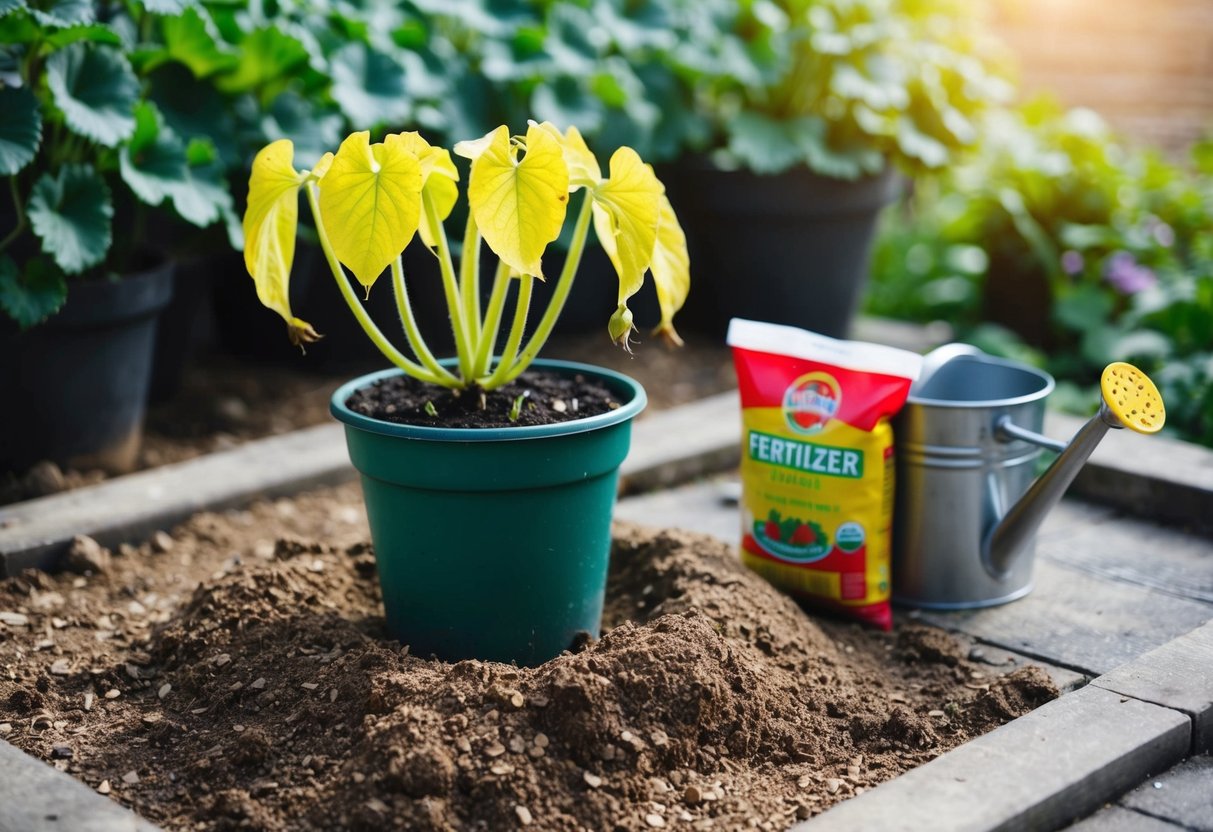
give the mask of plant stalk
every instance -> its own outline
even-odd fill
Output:
[[[486,373],[489,367],[493,347],[497,339],[506,298],[510,284],[509,267],[503,262],[499,261],[480,336],[474,366],[474,376],[480,378]]]
[[[580,262],[588,234],[592,211],[592,199],[587,191],[580,210],[564,266],[554,289],[550,302],[525,349],[499,383],[505,383],[517,377],[534,361],[550,335],[567,299]],[[500,365],[494,376],[500,372]],[[503,353],[502,362],[507,357]]]
[[[20,196],[16,173],[9,177],[11,195],[17,218],[16,226],[0,242],[0,253],[8,248],[24,231],[26,224],[26,216]]]
[[[473,353],[479,353],[479,344],[478,339],[482,325],[480,299],[480,235],[471,211],[469,209],[463,242],[460,264],[460,286],[465,320]]]
[[[426,344],[417,324],[409,299],[405,282],[401,257],[397,256],[392,265],[392,276],[397,308],[410,348],[425,367],[441,379],[453,386],[459,386],[459,380],[438,362]]]
[[[517,296],[514,316],[508,338],[496,368],[488,379],[480,384],[484,390],[491,390],[501,386],[517,376],[512,370],[525,327],[535,278],[529,275],[519,276],[519,291]]]
[[[469,384],[473,378],[472,369],[473,350],[469,337],[460,301],[460,292],[444,227],[440,221],[431,197],[423,189],[422,196],[423,209],[436,234],[436,242],[446,301],[450,317],[461,376]]]
[[[392,345],[369,317],[350,285],[342,267],[336,258],[321,218],[318,200],[318,190],[314,184],[308,182],[305,187],[315,223],[318,238],[333,275],[347,304],[368,337],[386,358],[407,374],[421,381],[447,387],[456,387],[460,385],[446,382],[420,365],[410,360]]]

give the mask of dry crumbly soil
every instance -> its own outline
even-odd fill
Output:
[[[532,669],[471,660],[450,664],[415,655],[384,636],[375,569],[357,487],[349,485],[222,514],[201,513],[168,535],[92,560],[105,574],[26,574],[0,582],[0,735],[169,829],[645,830],[660,828],[779,830],[907,770],[1058,695],[1041,670],[1026,666],[1001,677],[988,665],[976,664],[943,632],[904,623],[892,635],[811,617],[740,564],[730,547],[701,535],[616,526],[603,638]]]
[[[357,373],[327,375],[308,370],[306,355],[300,357],[297,367],[268,366],[221,357],[209,357],[188,368],[175,399],[148,408],[139,468],[151,468],[234,447],[254,439],[280,434],[330,421],[329,398],[335,389]],[[691,335],[682,349],[669,349],[655,339],[639,345],[632,355],[611,345],[604,332],[582,337],[555,336],[542,353],[543,357],[579,361],[618,370],[635,378],[646,388],[649,412],[683,404],[736,386],[729,350],[724,345]],[[26,472],[0,472],[0,505],[94,484],[106,478],[103,471],[62,470],[51,463],[41,463]]]

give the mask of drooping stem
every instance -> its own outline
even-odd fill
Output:
[[[472,213],[469,209],[463,242],[460,264],[460,289],[462,294],[463,312],[473,352],[478,354],[480,345],[477,340],[481,327],[481,311],[479,294],[480,250],[480,235]]]
[[[528,275],[523,275],[518,278],[519,282],[519,291],[517,296],[514,316],[507,341],[497,366],[490,377],[480,384],[485,390],[492,390],[506,383],[518,375],[510,370],[514,364],[525,328],[535,277]]]
[[[444,227],[438,217],[437,211],[429,194],[423,190],[422,201],[427,220],[434,231],[445,296],[452,327],[461,376],[469,383],[474,377],[472,373],[472,360],[474,352],[470,340],[463,313],[459,288],[449,246]]]
[[[510,283],[509,268],[504,262],[499,262],[494,278],[492,290],[486,311],[483,327],[480,333],[473,374],[478,378],[484,375],[488,370],[493,348],[498,336],[504,306]]]
[[[18,238],[24,230],[26,225],[26,217],[18,186],[16,174],[9,176],[11,195],[17,221],[11,232],[0,241],[0,252],[2,252]]]
[[[448,387],[460,386],[445,381],[418,364],[410,360],[392,345],[370,318],[357,297],[336,257],[321,218],[318,200],[318,188],[312,183],[307,183],[305,187],[321,247],[340,290],[348,306],[367,336],[386,358],[407,374],[422,381]]]
[[[459,379],[442,367],[429,349],[419,329],[409,300],[403,272],[402,258],[398,255],[392,264],[392,275],[397,309],[410,347],[424,366],[437,376],[453,386],[460,385]]]
[[[546,342],[551,333],[567,299],[583,253],[592,214],[592,199],[587,191],[579,213],[565,263],[544,314],[522,353],[506,373],[501,382],[507,382],[517,377],[532,363]]]

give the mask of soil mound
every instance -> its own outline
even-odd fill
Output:
[[[0,598],[23,597],[32,625],[0,645],[0,723],[10,723],[9,741],[64,766],[169,829],[219,829],[644,830],[682,823],[698,829],[783,828],[920,763],[1057,695],[1045,674],[1030,668],[974,685],[990,668],[971,665],[945,635],[923,628],[903,629],[901,639],[833,622],[816,623],[786,597],[740,566],[730,548],[703,536],[617,527],[604,636],[534,669],[474,661],[447,664],[412,654],[384,637],[373,563],[367,544],[321,545],[289,537],[245,560],[230,557],[231,537],[212,516],[196,537],[222,541],[211,558],[227,558],[219,572],[207,561],[205,540],[192,551],[204,580],[139,637],[78,641],[71,671],[59,674],[32,646],[60,606],[73,576],[37,576],[44,588],[15,579],[0,587]],[[130,605],[132,580],[147,594],[152,555],[146,548],[115,560],[115,572],[78,593],[89,614]]]

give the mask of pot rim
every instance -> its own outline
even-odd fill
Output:
[[[920,407],[935,407],[943,409],[989,409],[1031,404],[1045,399],[1055,390],[1056,382],[1050,374],[1038,368],[1013,360],[983,354],[974,356],[959,356],[952,361],[1001,366],[1033,376],[1042,384],[1038,390],[1018,396],[995,399],[973,400],[941,399],[912,394],[907,397],[907,404]]]
[[[402,424],[375,419],[353,411],[345,404],[353,393],[382,379],[405,374],[398,368],[391,368],[362,375],[343,384],[331,395],[330,413],[345,425],[381,435],[415,440],[473,442],[511,441],[571,435],[600,429],[627,421],[638,415],[647,405],[647,395],[639,382],[624,374],[603,367],[577,362],[549,359],[537,359],[530,366],[535,368],[594,376],[619,390],[631,392],[631,398],[617,409],[591,417],[544,425],[515,426],[494,428],[446,428]],[[446,359],[439,362],[446,365],[454,364],[455,359]]]

